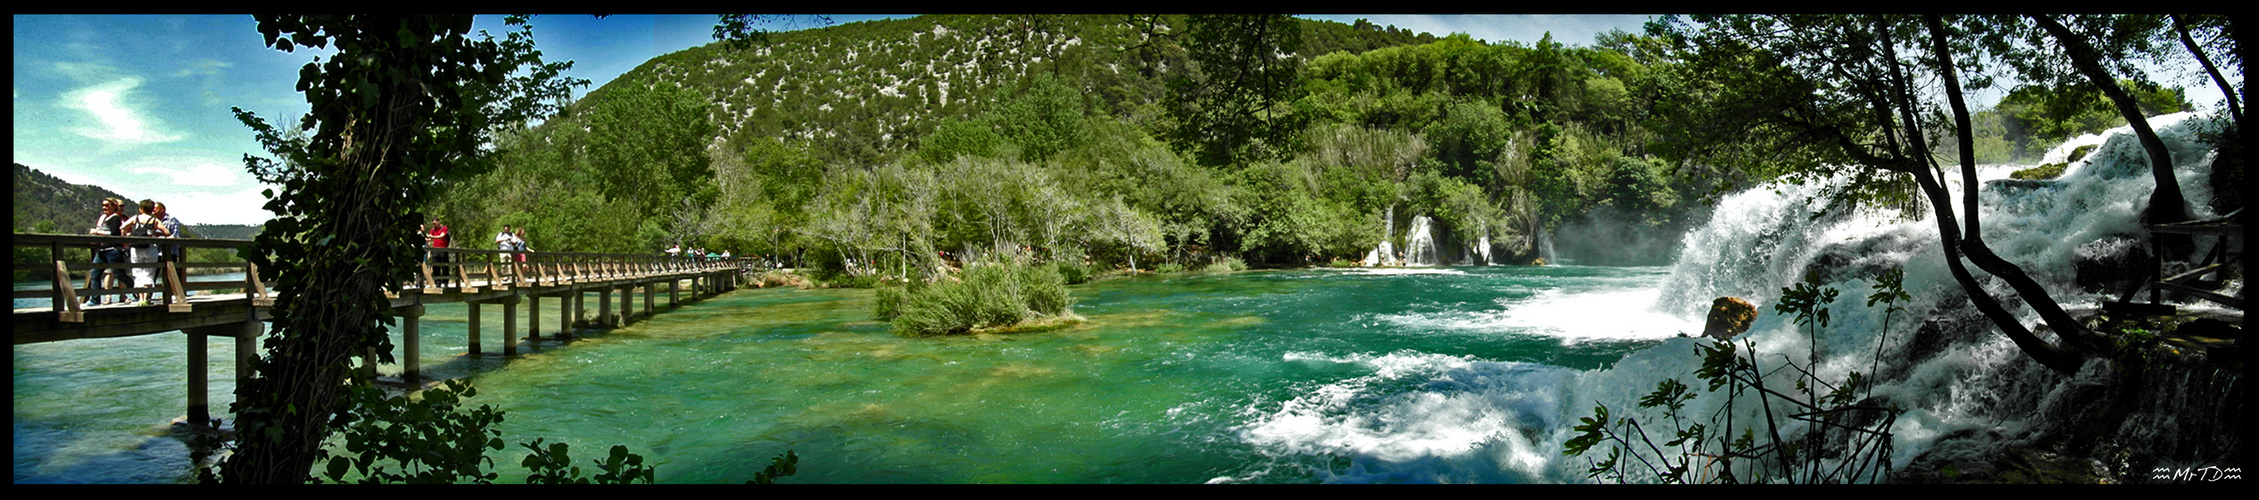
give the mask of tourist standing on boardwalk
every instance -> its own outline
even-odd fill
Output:
[[[429,224],[429,229],[425,236],[427,243],[427,247],[434,249],[442,249],[447,248],[449,239],[447,226],[441,223],[440,219],[434,218]],[[446,262],[446,254],[434,254],[430,260],[437,262]]]
[[[524,252],[531,252],[525,239],[526,232],[524,228],[519,228],[513,236],[513,249],[522,253],[516,254],[516,261],[522,263],[527,261],[527,256]]]
[[[122,201],[115,198],[109,198],[102,201],[101,212],[96,225],[88,231],[90,235],[103,236],[118,236],[124,218],[119,212]],[[89,270],[87,282],[88,296],[83,306],[101,305],[105,300],[95,293],[104,288],[103,283],[106,274],[113,276],[117,273],[107,273],[107,269],[96,268]],[[123,251],[120,246],[112,244],[96,244],[93,249],[92,262],[98,264],[124,262]]]
[[[170,234],[163,225],[163,221],[154,216],[155,202],[146,199],[139,202],[139,213],[125,221],[121,226],[121,230],[131,237],[166,237]],[[129,245],[131,262],[136,264],[157,263],[158,246],[153,244]],[[137,288],[155,287],[155,269],[151,268],[137,267],[132,269],[133,282],[132,287]],[[136,295],[136,306],[145,306],[150,304],[151,294],[145,292]]]
[[[494,240],[497,250],[506,251],[515,250],[516,246],[510,225],[503,225],[501,231],[495,235]],[[501,261],[507,262],[513,260],[510,255],[505,254],[499,256]]]
[[[182,238],[180,230],[181,224],[178,219],[170,215],[165,204],[158,201],[155,205],[155,217],[162,221],[169,238]],[[161,261],[178,263],[183,262],[184,248],[178,245],[167,245],[164,250]]]

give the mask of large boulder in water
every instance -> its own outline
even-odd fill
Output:
[[[1748,330],[1757,315],[1756,307],[1746,300],[1734,297],[1720,297],[1714,300],[1707,319],[1703,336],[1720,340],[1727,340]]]

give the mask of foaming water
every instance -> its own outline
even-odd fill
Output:
[[[1819,358],[1814,371],[1827,380],[1841,380],[1853,371],[1885,374],[1873,393],[1907,409],[1894,428],[1893,467],[1903,467],[1921,453],[1965,453],[1932,448],[1937,437],[1959,430],[1982,429],[2010,432],[2039,425],[2036,408],[2055,375],[2037,367],[1995,329],[1909,361],[1909,342],[1922,319],[1969,308],[1942,262],[1934,218],[1907,219],[1895,213],[1855,213],[1813,218],[1822,204],[1814,197],[1843,179],[1755,189],[1722,199],[1709,225],[1687,235],[1682,253],[1663,282],[1658,300],[1665,311],[1691,315],[1717,296],[1738,296],[1759,304],[1760,316],[1745,338],[1755,343],[1764,370],[1781,366],[1781,360]],[[2145,153],[2126,127],[2074,139],[2046,155],[2049,161],[2064,161],[2070,150],[2084,144],[2100,146],[2056,180],[2006,181],[2008,174],[2026,166],[1990,165],[1977,169],[1985,240],[2001,256],[2020,265],[2062,305],[2090,304],[2103,296],[2076,286],[2076,259],[2139,243],[2138,213],[2153,188]],[[1569,406],[1571,414],[1589,414],[1591,404],[1603,404],[1621,414],[1636,412],[1636,400],[1664,378],[1692,379],[1693,340],[1688,338],[1632,354],[1610,368],[1579,373],[1563,398],[1591,403]],[[2196,137],[2214,123],[2183,112],[2149,120],[2174,153],[2175,174],[2196,218],[2211,217],[2207,177],[2211,156]],[[1810,271],[1822,272],[1824,285],[1843,292],[1828,308],[1834,321],[1812,335],[1771,311],[1767,303]],[[1906,288],[1916,299],[1905,312],[1890,316],[1864,303],[1874,271],[1903,266]],[[1560,463],[1549,475],[1555,481],[1580,481],[1582,463]],[[1695,399],[1688,414],[1709,414],[1722,397]],[[2010,300],[2011,310],[2033,325],[2037,315]],[[1947,171],[1949,191],[1966,190],[1957,172]],[[1550,441],[1559,444],[1575,433],[1556,427]],[[2005,290],[1992,290],[1996,296],[2013,297]],[[1747,412],[1736,419],[1762,418]]]
[[[1519,300],[1499,299],[1500,308],[1488,311],[1386,314],[1378,316],[1381,320],[1408,327],[1556,337],[1565,341],[1598,340],[1657,340],[1684,334],[1689,335],[1699,333],[1702,323],[1654,309],[1661,291],[1653,289],[1572,292],[1551,289],[1538,291],[1531,297]]]

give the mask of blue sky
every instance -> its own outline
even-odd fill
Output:
[[[298,68],[327,52],[309,49],[286,53],[264,48],[254,20],[246,15],[108,15],[102,16],[14,15],[13,20],[13,160],[74,183],[100,185],[136,199],[149,198],[166,202],[172,213],[189,223],[244,224],[266,221],[260,184],[243,169],[241,158],[247,153],[264,155],[248,129],[235,120],[228,108],[242,107],[274,122],[289,121],[309,109],[294,88]],[[583,15],[546,15],[533,18],[535,38],[546,59],[576,61],[570,76],[592,80],[594,89],[651,58],[711,42],[713,15],[617,15],[599,19]],[[1358,18],[1442,36],[1461,31],[1479,40],[1534,42],[1548,32],[1565,45],[1589,45],[1595,34],[1611,29],[1638,32],[1647,15],[1314,15],[1304,17],[1349,23]],[[476,27],[501,35],[504,31],[501,16],[480,16]],[[2208,107],[2219,93],[2191,85],[2191,100]],[[831,15],[836,24],[908,15]],[[815,26],[800,19],[766,25],[777,31]]]

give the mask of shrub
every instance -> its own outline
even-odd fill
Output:
[[[1165,262],[1155,267],[1152,272],[1164,274],[1180,273],[1186,270],[1185,266],[1176,262]]]
[[[877,316],[882,319],[891,320],[901,315],[902,307],[908,296],[907,286],[881,286],[874,289],[876,293],[874,311]]]
[[[2062,175],[2067,168],[2067,163],[2050,163],[2031,168],[2019,170],[2011,173],[2010,178],[2025,180],[2044,180],[2057,178]]]
[[[881,288],[876,311],[880,316],[889,318],[897,332],[923,335],[960,334],[979,329],[1013,325],[1035,317],[1046,317],[1064,314],[1073,301],[1065,289],[1065,280],[1053,265],[1031,265],[1010,261],[984,263],[967,268],[961,281]]]
[[[1092,274],[1091,266],[1078,260],[1059,260],[1051,263],[1057,273],[1064,279],[1066,284],[1081,284],[1089,281]]]

